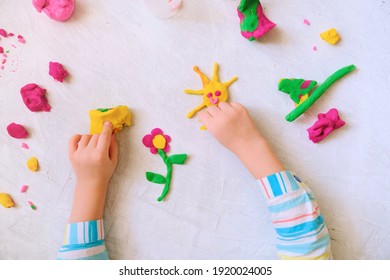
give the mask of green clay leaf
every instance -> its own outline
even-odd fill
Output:
[[[165,177],[159,174],[158,174],[151,172],[146,172],[146,177],[148,181],[158,184],[165,184],[166,182],[166,181]]]
[[[187,154],[177,154],[173,155],[169,157],[168,156],[167,162],[171,164],[177,164],[181,165],[184,164],[184,163],[187,158]]]

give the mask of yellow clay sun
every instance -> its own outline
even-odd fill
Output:
[[[203,100],[202,104],[198,106],[187,114],[187,118],[192,118],[196,113],[205,107],[213,106],[217,106],[219,102],[226,102],[229,96],[227,89],[233,82],[237,80],[237,77],[233,77],[232,79],[227,82],[220,82],[218,76],[218,63],[214,63],[214,69],[213,74],[211,82],[204,73],[200,71],[198,67],[194,65],[194,71],[199,74],[203,85],[203,88],[199,90],[194,90],[186,89],[184,92],[188,94],[203,95]]]

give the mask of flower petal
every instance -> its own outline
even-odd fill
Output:
[[[158,150],[158,149],[153,146],[154,147],[150,147],[150,152],[153,154],[157,154]]]
[[[153,147],[153,142],[152,144],[153,136],[149,134],[148,134],[144,136],[142,140],[142,142],[145,146],[151,148],[149,147]]]
[[[167,144],[168,143],[171,141],[171,137],[168,135],[163,135],[166,140]]]
[[[170,147],[169,144],[166,144],[165,148],[162,150],[166,153],[170,151]]]
[[[163,131],[159,128],[154,128],[151,132],[151,134],[153,137],[159,134],[163,134]]]

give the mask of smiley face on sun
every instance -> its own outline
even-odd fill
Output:
[[[223,102],[227,101],[229,96],[228,93],[228,87],[239,78],[234,77],[227,82],[220,82],[218,76],[218,63],[214,63],[214,69],[213,74],[211,82],[204,73],[200,71],[198,67],[194,65],[194,71],[199,74],[203,85],[203,88],[199,90],[194,90],[186,89],[184,92],[188,94],[203,95],[203,100],[202,104],[198,106],[187,114],[187,118],[192,118],[196,113],[205,107],[214,106],[218,106],[219,102]]]

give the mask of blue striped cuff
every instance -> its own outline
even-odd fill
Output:
[[[71,223],[67,224],[65,232],[64,240],[63,244],[64,246],[68,245],[72,245],[85,244],[92,243],[104,240],[104,236],[103,219],[98,220],[94,220],[85,222]]]
[[[298,190],[303,187],[303,184],[299,178],[292,172],[288,170],[284,170],[286,171],[279,172],[268,176],[258,180],[257,181],[263,192],[264,196],[268,199],[274,198],[285,194],[294,192]]]

